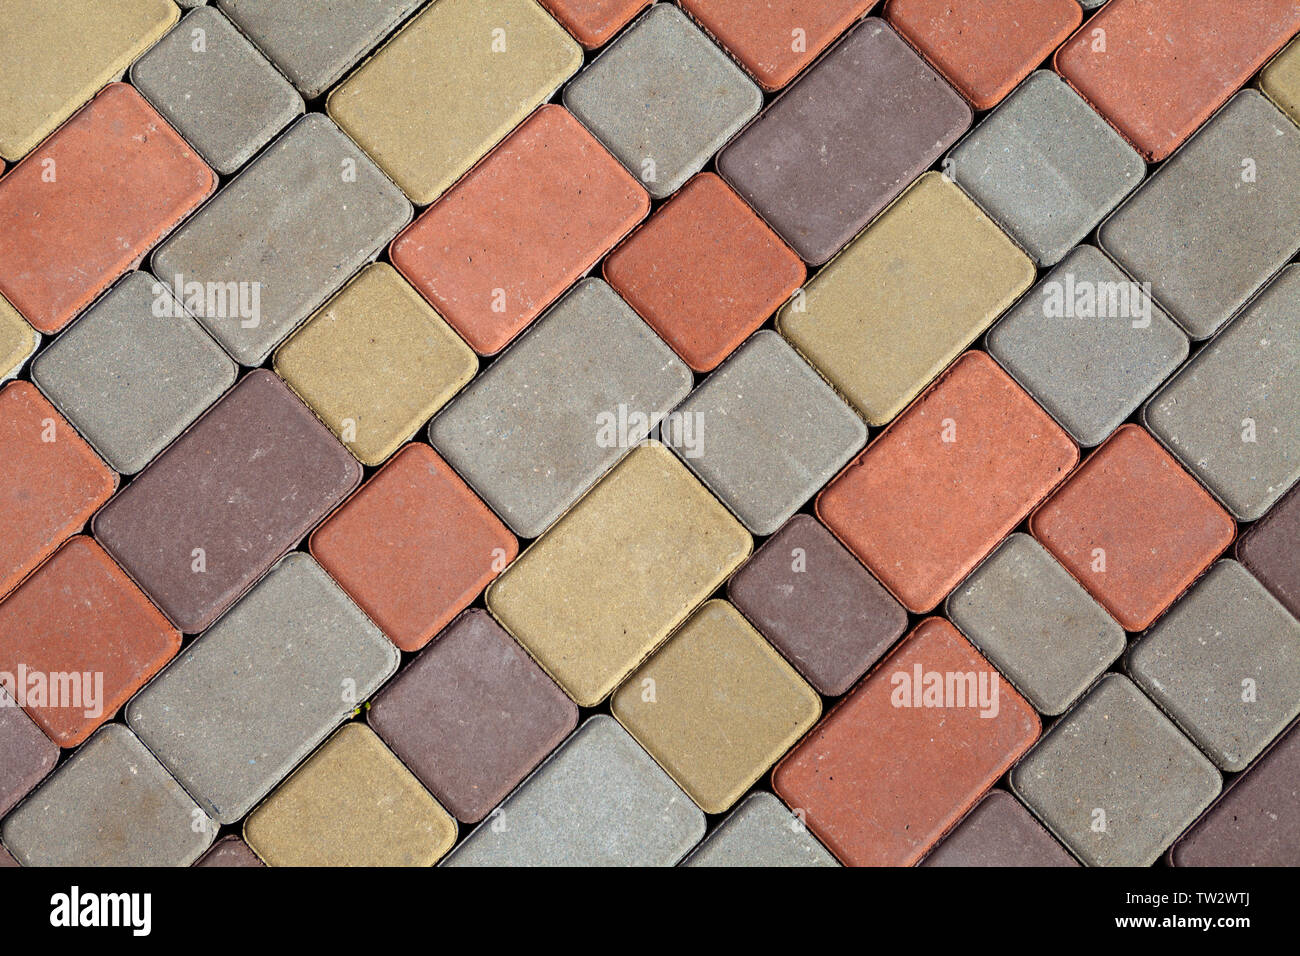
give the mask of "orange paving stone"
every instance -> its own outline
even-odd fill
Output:
[[[0,180],[0,292],[40,333],[58,332],[215,190],[218,177],[133,87],[114,82]]]

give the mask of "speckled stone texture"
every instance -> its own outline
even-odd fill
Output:
[[[1236,557],[1294,616],[1300,617],[1300,561],[1295,560],[1300,551],[1300,485],[1277,504],[1237,542]]]
[[[18,381],[0,388],[0,513],[3,517],[5,533],[0,535],[0,597],[9,591],[72,534],[80,530],[117,487],[118,478],[32,384]]]
[[[76,747],[106,721],[179,650],[182,637],[90,537],[79,535],[72,538],[0,604],[0,674],[41,676],[44,693],[37,699],[19,693],[39,694],[38,686],[18,684],[15,695],[46,734],[63,748]]]
[[[889,0],[886,11],[889,22],[916,48],[979,110],[991,109],[1076,29],[1083,17],[1076,0]]]
[[[217,828],[131,731],[121,724],[110,724],[99,731],[2,823],[0,838],[23,866],[131,866],[162,867],[189,866],[210,846]]]
[[[1170,855],[1172,865],[1191,867],[1220,866],[1300,866],[1300,735],[1294,727],[1244,773],[1237,778],[1205,815],[1175,843]]]
[[[19,374],[27,360],[34,355],[40,344],[41,337],[4,298],[0,295],[0,384]]]
[[[96,98],[0,180],[0,292],[40,333],[58,332],[215,190],[218,177],[138,92],[126,84],[114,83],[105,88]]]
[[[706,603],[612,695],[610,707],[614,716],[706,813],[725,813],[814,723],[821,714],[821,699],[729,603],[715,599]]]
[[[650,4],[651,0],[538,0],[585,48],[593,49],[602,45],[610,39],[638,13]]]
[[[1225,559],[1214,566],[1128,652],[1125,668],[1135,681],[1224,771],[1242,771],[1300,712],[1300,624],[1237,562]]]
[[[253,868],[266,866],[240,837],[232,834],[219,840],[199,859],[192,865],[200,867]]]
[[[580,282],[430,423],[429,440],[520,536],[536,538],[691,392],[691,371],[605,282],[590,277]]]
[[[1158,5],[1141,0],[1113,0],[1055,53],[1054,68],[1150,161],[1164,160],[1261,67],[1300,27],[1300,9],[1290,0],[1259,0],[1251,5],[1250,16],[1226,17],[1218,0],[1166,0]]]
[[[337,725],[350,715],[398,668],[399,652],[307,555],[295,552],[284,559],[214,627],[194,642],[127,707],[127,722],[214,819],[228,824],[239,820]]]
[[[413,443],[405,447],[313,533],[309,542],[311,553],[380,628],[403,651],[416,651],[423,647],[482,591],[518,554],[518,541],[443,459],[425,444]]]
[[[548,105],[537,111],[391,245],[393,263],[475,350],[485,355],[498,353],[649,213],[649,195],[563,106]]]
[[[779,764],[773,775],[774,791],[790,806],[803,810],[808,828],[846,865],[911,865],[919,861],[1039,736],[1039,719],[1032,709],[947,621],[935,617],[924,621]],[[953,693],[925,699],[926,672],[939,675],[940,690],[948,675],[968,675],[951,681]],[[972,693],[957,697],[958,685]]]
[[[1146,175],[1144,160],[1053,71],[1038,71],[1029,76],[998,108],[961,141],[945,161],[945,171],[1042,265],[1049,266],[1061,261]]]
[[[823,265],[962,134],[971,125],[970,107],[882,20],[869,17],[843,37],[816,65],[787,90],[717,156],[717,170],[808,263]]]
[[[184,633],[202,632],[282,555],[291,548],[360,482],[361,466],[272,372],[258,371],[249,374],[105,508],[95,514],[94,537]]]
[[[794,516],[747,561],[728,583],[728,598],[820,693],[834,697],[843,693],[907,630],[907,612],[815,518],[803,514]]]
[[[19,688],[7,684],[0,687],[0,816],[8,812],[53,769],[59,755],[59,749],[27,715],[8,692]]]
[[[1300,267],[1289,266],[1149,402],[1144,411],[1144,424],[1241,520],[1259,519],[1300,477],[1300,345]]]
[[[432,865],[450,849],[457,837],[456,823],[391,751],[364,724],[350,723],[341,728],[250,815],[243,828],[248,844],[272,866],[309,867],[415,867]]]
[[[989,792],[925,859],[920,865],[928,867],[1070,867],[1080,865],[1034,818],[1012,795],[996,789]]]
[[[656,4],[565,87],[564,103],[658,200],[672,194],[707,162],[763,105],[762,91],[673,4]]]
[[[690,435],[665,432],[665,441],[680,455],[685,463],[756,535],[771,535],[867,443],[867,427],[859,417],[777,332],[760,329],[689,395],[674,412],[690,421]]]
[[[971,352],[959,359],[931,389],[845,469],[817,498],[817,515],[908,610],[929,613],[1071,470],[1078,460],[1078,449],[1048,415],[983,352]]]
[[[312,113],[292,125],[153,254],[151,272],[167,283],[211,334],[242,365],[259,366],[279,343],[411,221],[412,208],[403,195],[327,117]],[[202,297],[189,292],[190,283],[201,283]],[[178,276],[186,288],[175,289]]]
[[[237,366],[177,302],[168,288],[146,272],[130,272],[41,353],[31,370],[32,380],[116,471],[126,475],[138,472],[236,382]]]
[[[986,334],[986,346],[990,354],[1083,446],[1096,446],[1112,433],[1185,360],[1189,352],[1188,338],[1139,286],[1094,246],[1082,245],[1077,247]]]
[[[1127,648],[1124,630],[1041,545],[1028,535],[1013,533],[947,598],[946,610],[951,620],[1004,674],[1041,714],[1056,716],[1068,708]]]
[[[580,706],[596,706],[752,553],[752,539],[743,527],[693,476],[668,449],[654,442],[635,449],[489,586],[486,601],[489,610]]]
[[[1195,580],[1232,541],[1236,528],[1230,516],[1140,427],[1126,424],[1084,461],[1059,490],[1031,516],[1030,531],[1127,631],[1143,631]]]
[[[1234,97],[1214,118],[1103,224],[1099,232],[1099,246],[1139,281],[1150,283],[1152,297],[1196,340],[1209,337],[1300,249],[1300,192],[1290,186],[1300,179],[1300,129],[1257,91],[1246,90]]]
[[[448,857],[447,866],[673,866],[705,835],[705,816],[611,716],[597,715],[588,719],[572,736]]]
[[[1220,792],[1222,780],[1212,763],[1126,677],[1108,673],[1015,768],[1010,777],[1013,791],[1076,856],[1090,866],[1146,866],[1154,862],[1180,832],[1190,825]]]
[[[770,793],[758,791],[745,798],[736,808],[680,865],[695,867],[834,867],[839,865],[832,855],[810,834],[802,821]]]
[[[577,726],[578,708],[484,610],[472,609],[463,613],[409,666],[378,695],[368,713],[369,724],[445,807],[466,824],[480,821]]]
[[[299,0],[215,0],[215,4],[281,68],[308,99],[319,96],[406,17],[418,7],[420,0],[327,0],[304,7]]]

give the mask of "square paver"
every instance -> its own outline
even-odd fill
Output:
[[[565,88],[564,103],[657,199],[673,193],[705,164],[762,106],[762,91],[676,7],[669,3],[654,6],[593,61]]]
[[[40,343],[41,337],[4,298],[0,295],[0,383],[17,376],[27,362],[36,352]]]
[[[367,726],[357,722],[343,726],[250,815],[244,825],[244,836],[256,853],[272,867],[419,867],[432,865],[452,847],[457,835],[456,823],[412,774]]]
[[[814,517],[796,514],[747,561],[728,583],[728,598],[819,692],[833,697],[844,693],[905,632],[908,620],[906,611],[846,548]]]
[[[869,17],[853,28],[717,156],[717,170],[736,190],[810,265],[826,263],[970,127],[972,111],[957,93],[882,20]]]
[[[232,174],[305,109],[301,96],[276,68],[216,8],[204,6],[193,11],[130,69],[131,82],[218,173]]]
[[[1108,673],[1013,770],[1010,778],[1013,791],[1080,860],[1092,866],[1149,866],[1183,832],[1220,793],[1222,779],[1212,763],[1126,677]]]
[[[1235,538],[1235,524],[1226,511],[1144,430],[1134,425],[1122,426],[1075,470],[1064,484],[1030,518],[1031,533],[1127,631],[1141,631],[1151,624],[1214,560]]]
[[[730,604],[716,599],[705,604],[612,695],[610,711],[703,810],[715,814],[727,811],[816,721],[822,711],[820,697]]]
[[[307,554],[293,553],[278,564],[230,612],[192,644],[127,707],[127,721],[131,727],[213,818],[225,824],[238,821],[398,668],[399,652]]]
[[[797,291],[807,274],[802,260],[713,172],[697,175],[605,259],[603,276],[696,372],[712,371]]]
[[[168,286],[145,272],[131,272],[43,351],[32,367],[32,380],[115,470],[123,474],[136,474],[235,383],[238,367],[175,299]]]
[[[680,404],[674,414],[683,420],[679,434],[671,429],[665,439],[704,483],[728,505],[755,535],[772,534],[866,444],[867,427],[856,414],[777,332],[762,329],[754,335]]]
[[[1195,340],[1208,338],[1300,249],[1300,129],[1258,92],[1248,89],[1235,97],[1101,226],[1099,237],[1101,247],[1138,281],[1149,283],[1153,297]]]
[[[479,366],[476,354],[390,265],[377,262],[368,266],[275,351],[274,369],[364,465],[380,465],[473,378]]]
[[[5,679],[0,687],[0,817],[7,813],[53,769],[59,756],[59,747],[45,735],[17,703],[9,691],[19,692],[16,675],[4,675]]]
[[[1126,655],[1127,672],[1223,770],[1233,772],[1243,770],[1300,712],[1300,624],[1239,563],[1227,559],[1216,564]]]
[[[756,867],[836,867],[839,863],[809,832],[801,820],[770,793],[758,791],[745,798],[736,808],[680,865],[695,867],[747,868]]]
[[[693,380],[689,369],[605,282],[588,278],[576,286],[430,423],[429,440],[516,533],[526,538],[537,537],[634,446],[658,428],[662,419],[689,394]]]
[[[1062,260],[1145,176],[1146,166],[1141,157],[1053,71],[1037,71],[989,115],[949,155],[944,170],[1042,265],[1052,265]]]
[[[613,718],[600,714],[590,718],[446,859],[449,866],[673,866],[705,835],[705,816],[672,780]]]
[[[666,447],[654,442],[634,449],[492,584],[486,598],[488,609],[580,706],[596,706],[722,584],[751,552],[752,540],[744,528]]]
[[[378,695],[368,713],[369,724],[440,801],[460,820],[472,824],[484,818],[507,794],[575,729],[579,709],[527,654],[484,610],[472,609],[461,615]]]
[[[408,652],[421,649],[486,587],[518,554],[518,541],[445,461],[426,445],[414,442],[400,451],[312,533],[309,544],[312,555],[398,647]]]
[[[926,173],[822,270],[778,313],[777,328],[873,427],[888,424],[1035,282],[1033,261],[955,185],[936,173]]]
[[[1078,246],[986,334],[987,351],[1027,389],[1082,446],[1096,446],[1111,434],[1188,357],[1189,345],[1186,335],[1151,299],[1143,289],[1094,246]]]
[[[1300,552],[1300,486],[1297,486],[1246,533],[1237,543],[1236,558],[1294,615],[1300,618],[1300,563],[1295,558]]]
[[[285,337],[390,241],[411,219],[412,207],[392,182],[325,116],[311,113],[289,128],[154,252],[151,271],[166,283],[231,356],[245,366],[258,366]]]
[[[1079,865],[1016,798],[1004,791],[995,789],[989,792],[920,864],[927,867],[1070,867]]]
[[[1300,267],[1289,266],[1149,402],[1144,410],[1144,423],[1240,520],[1253,520],[1262,516],[1300,477],[1300,351]]]
[[[950,595],[945,606],[949,617],[988,659],[997,666],[1040,713],[1055,716],[1067,709],[1126,649],[1126,632],[1034,538],[1015,532]]]
[[[538,0],[586,49],[595,49],[607,42],[638,13],[650,4],[653,0]]]
[[[6,846],[23,866],[114,866],[173,867],[190,865],[211,845],[217,828],[178,783],[125,725],[113,723],[101,729],[3,822],[0,832]]]

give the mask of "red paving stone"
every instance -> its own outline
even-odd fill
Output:
[[[679,0],[681,7],[739,61],[765,90],[774,91],[786,85],[854,22],[873,8],[877,0]]]
[[[1164,160],[1300,29],[1300,5],[1291,0],[1249,0],[1235,5],[1216,0],[1111,0],[1054,56],[1055,69],[1150,161]]]
[[[952,83],[977,110],[991,109],[1068,38],[1082,20],[1082,10],[1077,0],[890,0],[886,9],[887,20]]]
[[[518,540],[431,447],[416,442],[403,449],[314,532],[309,542],[312,555],[400,649],[418,651],[475,599],[518,553]]]
[[[488,355],[497,353],[648,214],[649,195],[609,152],[563,107],[550,104],[539,109],[392,243],[391,261],[478,353]]]
[[[972,351],[959,358],[942,377],[873,442],[817,497],[816,514],[910,611],[928,613],[1066,476],[1078,460],[1078,449],[1065,432],[984,352]]]
[[[1041,723],[1033,710],[947,620],[932,618],[921,622],[903,642],[803,739],[773,772],[774,789],[790,807],[803,812],[809,829],[846,865],[910,866],[922,858],[1038,738]],[[974,675],[976,707],[956,695],[957,688],[969,689],[969,682],[948,675]],[[925,695],[932,674],[940,675],[940,696]],[[919,670],[921,693],[913,685]]]
[[[799,288],[807,273],[802,261],[716,174],[704,173],[692,179],[606,259],[603,272],[607,281],[696,372],[712,371]]]
[[[640,11],[649,6],[652,0],[540,0],[541,4],[587,49],[593,49],[607,42]]]
[[[75,536],[0,604],[0,671],[16,675],[25,668],[29,695],[34,693],[31,675],[81,674],[82,696],[75,700],[56,699],[53,679],[48,681],[49,694],[43,701],[21,700],[30,716],[53,741],[66,748],[78,745],[107,720],[180,650],[181,636],[90,536]],[[98,706],[92,706],[85,674],[96,684],[102,679],[102,695],[96,694]]]
[[[217,177],[134,88],[118,82],[107,87],[0,181],[0,291],[39,332],[56,333],[216,189]]]
[[[82,528],[100,505],[107,501],[117,486],[118,478],[30,382],[12,382],[0,390],[0,598],[68,538]]]
[[[1128,631],[1141,631],[1153,622],[1232,542],[1235,531],[1233,519],[1144,429],[1126,424],[1084,461],[1071,478],[1032,515],[1031,532]]]

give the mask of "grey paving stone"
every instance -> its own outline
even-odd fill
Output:
[[[216,0],[216,5],[275,62],[308,99],[321,95],[351,67],[376,46],[421,4],[422,0]]]
[[[23,866],[189,866],[211,845],[217,828],[129,729],[120,724],[109,724],[99,730],[5,821],[1,833],[7,848]]]
[[[1010,779],[1013,791],[1074,854],[1088,865],[1149,866],[1219,793],[1223,782],[1216,768],[1127,677],[1108,673],[1013,769]]]
[[[1223,770],[1242,771],[1300,712],[1300,623],[1248,572],[1234,560],[1220,560],[1128,652],[1125,666],[1132,677]]]
[[[226,824],[239,820],[398,668],[399,652],[308,554],[296,552],[283,559],[221,619],[195,641],[131,701],[127,709],[127,723],[215,819]]]
[[[176,289],[180,277],[179,297],[222,346],[242,365],[259,366],[279,342],[371,259],[411,220],[413,208],[397,187],[324,114],[309,114],[296,122],[155,251],[151,271]]]
[[[1033,537],[1014,532],[948,597],[946,607],[949,618],[1042,714],[1057,715],[1066,710],[1126,649],[1125,631]]]
[[[657,4],[633,24],[567,86],[563,102],[642,183],[654,198],[664,198],[677,190],[690,176],[700,171],[718,149],[754,115],[762,105],[762,91],[673,4]]]
[[[675,864],[704,836],[705,815],[616,721],[605,714],[591,717],[496,810],[443,862],[448,866],[670,866]]]
[[[131,475],[141,470],[235,382],[238,367],[173,297],[168,287],[146,272],[131,272],[47,347],[32,366],[32,380],[116,472]]]
[[[994,326],[985,337],[987,350],[1082,446],[1100,445],[1188,357],[1188,338],[1137,284],[1095,247],[1083,245],[1074,250]]]
[[[1209,337],[1300,249],[1300,129],[1256,90],[1238,93],[1100,227],[1100,247],[1138,280],[1151,283],[1153,298],[1196,340]]]
[[[811,834],[800,820],[776,797],[769,793],[760,791],[749,795],[680,865],[695,867],[834,867],[840,864]]]
[[[579,283],[436,417],[428,428],[431,443],[509,526],[523,538],[537,537],[650,430],[651,424],[685,398],[693,384],[690,370],[603,280],[591,278]],[[642,428],[633,420],[636,415],[652,417]]]
[[[1139,154],[1055,72],[1044,70],[1033,73],[952,150],[944,169],[999,225],[1016,239],[1040,265],[1052,266],[1083,240],[1112,209],[1142,181],[1147,167]]]
[[[1004,791],[995,789],[989,792],[919,865],[927,867],[1066,867],[1078,866],[1077,862],[1034,818],[1016,798]]]
[[[226,175],[233,173],[305,109],[302,98],[278,70],[214,7],[201,7],[186,15],[172,31],[132,66],[131,82],[215,170]]]
[[[1240,519],[1253,520],[1262,516],[1300,477],[1300,266],[1289,266],[1148,403],[1144,411],[1145,423],[1152,433]]]
[[[669,430],[664,439],[712,491],[757,535],[772,534],[866,444],[867,426],[777,332],[760,329],[700,385],[677,409],[679,420],[691,423],[692,442],[685,441],[685,425],[679,435]]]

